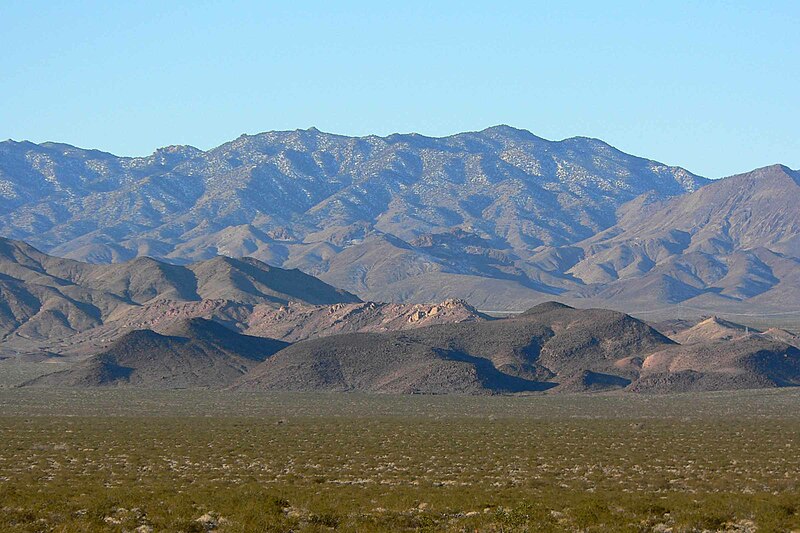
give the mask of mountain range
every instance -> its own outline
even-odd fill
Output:
[[[56,143],[0,142],[0,307],[0,360],[28,362],[37,368],[27,385],[235,388],[245,390],[313,390],[423,393],[517,393],[616,390],[663,392],[800,385],[800,343],[793,333],[773,328],[753,329],[709,315],[742,316],[757,324],[800,314],[800,173],[779,164],[716,180],[620,152],[602,141],[582,137],[552,142],[522,130],[500,126],[441,138],[407,135],[344,137],[312,129],[244,136],[207,152],[183,145],[164,148],[145,158],[122,157]]]
[[[479,309],[519,311],[552,298],[581,307],[595,305],[636,312],[684,309],[688,314],[798,312],[798,258],[800,254],[800,213],[793,199],[800,191],[799,173],[779,164],[713,182],[685,170],[623,153],[600,140],[580,137],[553,142],[505,125],[436,139],[415,134],[351,137],[323,133],[315,129],[245,135],[206,152],[187,146],[166,146],[148,157],[121,157],[58,143],[0,142],[0,235],[25,241],[53,255],[96,263],[116,263],[147,255],[177,265],[221,256],[250,256],[277,267],[296,268],[369,301],[423,303],[461,298]]]
[[[800,352],[798,338],[787,332],[756,332],[712,318],[681,332],[683,345],[667,337],[648,325],[623,313],[599,309],[579,310],[553,302],[541,304],[517,316],[503,319],[482,319],[379,332],[342,333],[290,343],[237,333],[216,322],[202,318],[181,319],[162,334],[149,330],[129,331],[99,353],[78,360],[66,369],[47,373],[20,384],[27,387],[57,387],[220,388],[253,391],[353,391],[404,394],[465,394],[591,392],[626,390],[639,393],[655,393],[800,386]]]
[[[435,304],[366,303],[303,272],[272,267],[253,259],[218,258],[177,266],[149,258],[138,258],[122,263],[97,265],[49,256],[22,242],[0,239],[0,377],[18,376],[23,362],[32,373],[27,381],[11,384],[54,387],[222,388],[250,390],[343,391],[474,394],[601,391],[622,389],[645,393],[800,385],[800,339],[790,332],[773,329],[759,332],[715,317],[696,323],[682,319],[651,325],[623,313],[602,309],[577,309],[555,302],[540,304],[523,313],[500,319],[481,313],[464,301],[450,300]]]
[[[52,356],[82,356],[95,353],[133,330],[149,330],[168,335],[185,320],[208,319],[240,333],[292,341],[344,332],[398,330],[440,323],[480,320],[487,318],[462,301],[447,301],[436,304],[394,304],[367,302],[299,271],[272,267],[252,258],[236,259],[221,256],[185,265],[173,265],[150,258],[136,258],[124,263],[92,264],[50,256],[23,242],[0,238],[0,356],[29,356],[35,359]]]
[[[152,389],[203,388],[213,387],[232,381],[287,345],[283,342],[238,334],[211,320],[199,318],[182,320],[163,335],[150,330],[135,330],[125,334],[102,352],[77,363],[70,369],[46,374],[27,383],[28,386],[55,386],[80,387],[124,385]]]
[[[436,139],[414,134],[354,138],[323,133],[314,129],[246,135],[207,152],[184,146],[166,147],[145,158],[128,158],[56,143],[0,142],[0,235],[24,241],[57,256],[99,263],[119,262],[146,255],[179,264],[222,256],[251,256],[275,266],[297,268],[371,301],[428,302],[460,297],[483,309],[522,309],[529,304],[582,284],[563,272],[555,278],[536,262],[543,250],[581,242],[618,223],[617,209],[644,195],[660,201],[696,191],[709,181],[682,169],[625,154],[598,140],[580,137],[554,142],[505,125]]]

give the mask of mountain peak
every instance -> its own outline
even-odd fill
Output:
[[[775,163],[770,165],[769,165],[755,169],[755,173],[760,171],[765,172],[780,172],[789,173],[793,172],[789,167],[783,164],[779,163]]]
[[[713,181],[714,187],[721,187],[735,185],[744,187],[746,182],[748,187],[754,190],[766,187],[775,188],[777,193],[786,185],[800,185],[800,171],[796,171],[783,164],[777,163],[757,168],[753,170]]]
[[[484,133],[500,135],[510,137],[537,137],[529,130],[517,128],[506,124],[500,124],[483,129],[480,133]]]
[[[783,164],[773,164],[755,170],[752,172],[761,176],[774,177],[781,177],[779,178],[787,177],[789,178],[799,185],[800,185],[800,171],[796,171]]]
[[[205,153],[201,150],[191,145],[170,145],[158,148],[154,151],[154,155],[180,155],[188,157],[194,157]]]

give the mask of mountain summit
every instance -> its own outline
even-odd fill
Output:
[[[599,140],[579,137],[556,142],[542,139],[525,130],[500,126],[436,139],[410,133],[356,138],[323,133],[315,129],[245,135],[206,152],[187,146],[164,147],[148,157],[130,158],[54,143],[0,142],[0,234],[24,241],[55,255],[98,263],[119,262],[146,255],[178,264],[217,256],[251,256],[277,266],[295,267],[371,299],[437,301],[452,297],[467,297],[477,304],[495,306],[491,293],[521,294],[526,300],[554,292],[528,268],[528,261],[540,246],[566,246],[593,236],[617,223],[616,211],[625,203],[646,194],[659,201],[698,190],[708,181],[684,170],[626,154]],[[443,285],[459,288],[453,291],[440,290]]]
[[[779,164],[712,182],[684,170],[623,153],[600,140],[582,137],[550,142],[524,130],[503,125],[441,138],[410,134],[355,138],[325,133],[315,129],[245,135],[206,152],[187,146],[169,146],[143,158],[130,158],[54,143],[0,142],[0,234],[26,240],[53,255],[97,263],[117,263],[148,255],[166,263],[154,269],[159,283],[174,287],[185,300],[194,288],[177,282],[177,264],[211,260],[192,271],[240,290],[242,298],[253,298],[241,280],[271,265],[300,270],[367,300],[387,302],[436,302],[456,298],[485,310],[520,310],[556,298],[579,306],[594,305],[634,311],[680,306],[697,313],[725,311],[783,312],[797,308],[800,256],[800,214],[796,200],[800,191],[800,173]],[[107,276],[126,279],[125,268],[109,266]],[[236,262],[219,256],[255,258]]]

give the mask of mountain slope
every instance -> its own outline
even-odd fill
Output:
[[[608,302],[631,311],[671,305],[697,311],[775,313],[800,311],[800,208],[795,199],[800,196],[800,174],[779,164],[713,182],[693,193],[666,201],[639,198],[620,208],[620,221],[610,228],[563,251],[549,250],[540,254],[539,262],[555,274],[563,273],[582,283],[583,287],[572,288],[572,294],[596,302]],[[550,256],[568,253],[568,260],[555,264],[546,262]]]
[[[246,390],[357,391],[392,393],[444,393],[475,394],[547,391],[558,393],[589,392],[624,389],[631,392],[657,393],[800,386],[800,349],[781,341],[775,333],[748,334],[743,326],[711,319],[691,328],[686,343],[680,346],[629,315],[601,309],[578,310],[556,303],[544,303],[516,317],[471,324],[443,324],[401,332],[345,334],[299,342],[280,351],[235,381],[233,388]]]
[[[762,333],[713,317],[672,335],[684,343],[678,345],[644,323],[622,313],[600,309],[579,310],[553,302],[542,304],[520,315],[499,320],[466,315],[463,305],[456,302],[429,307],[419,306],[409,316],[398,312],[399,304],[340,304],[326,308],[288,306],[273,312],[272,318],[253,312],[254,324],[280,332],[286,338],[308,339],[291,344],[267,338],[241,335],[210,319],[183,318],[161,322],[158,333],[149,329],[129,331],[96,355],[72,363],[69,368],[32,379],[25,386],[72,387],[201,388],[231,387],[244,390],[342,391],[443,394],[483,394],[544,392],[565,393],[619,390],[641,393],[659,393],[794,386],[800,386],[800,349],[785,342],[792,334],[771,330]]]
[[[149,304],[160,302],[202,302],[212,298],[235,301],[240,306],[262,305],[277,308],[295,301],[309,305],[325,305],[360,302],[358,298],[297,270],[286,270],[270,266],[251,258],[240,259],[218,258],[185,266],[167,264],[151,258],[141,257],[126,263],[95,265],[49,256],[24,243],[0,238],[0,353],[37,351],[37,346],[47,344],[54,348],[73,335],[97,328]]]
[[[612,373],[607,382],[616,384],[612,389],[627,385],[637,374],[618,365],[618,360],[640,357],[673,343],[645,324],[621,313],[602,310],[578,310],[557,304],[543,304],[518,317],[468,324],[443,324],[401,332],[345,334],[299,342],[279,352],[238,380],[234,387],[249,390],[347,390],[401,393],[479,393],[540,391],[554,388],[589,369],[602,377]]]
[[[162,335],[149,330],[136,330],[125,335],[114,343],[108,350],[87,359],[66,370],[42,376],[27,382],[22,386],[73,387],[131,387],[160,389],[171,388],[200,388],[225,386],[254,366],[285,346],[283,342],[263,338],[240,335],[212,321],[197,318],[184,321],[176,325],[168,335]]]
[[[106,264],[148,255],[178,264],[213,259],[215,264],[193,268],[189,280],[206,276],[209,284],[193,286],[179,278],[186,272],[166,266],[148,267],[150,286],[132,278],[134,293],[126,288],[127,273],[112,266],[95,280],[78,263],[52,260],[55,277],[74,282],[74,276],[84,276],[86,289],[110,292],[138,304],[155,292],[181,299],[219,299],[219,284],[245,302],[272,298],[245,264],[229,265],[215,256],[252,256],[278,266],[298,269],[367,300],[420,303],[462,298],[484,310],[520,310],[554,298],[579,306],[600,306],[635,312],[682,310],[688,314],[800,312],[800,214],[794,198],[800,193],[800,173],[778,165],[711,182],[679,168],[624,154],[599,140],[582,138],[551,142],[523,130],[500,126],[437,139],[414,134],[352,138],[309,130],[246,135],[207,152],[180,146],[167,147],[146,158],[124,158],[61,144],[0,142],[0,234],[21,238],[58,255]]]
[[[646,192],[662,199],[691,192],[708,182],[682,169],[625,154],[598,140],[583,137],[551,142],[523,130],[500,126],[436,139],[414,134],[352,138],[312,130],[246,135],[207,152],[180,146],[165,147],[147,158],[124,158],[61,144],[0,142],[0,234],[27,241],[55,255],[101,263],[118,262],[149,255],[179,263],[221,256],[252,256],[279,266],[295,267],[367,299],[400,301],[437,301],[469,295],[473,304],[488,308],[501,306],[493,290],[520,294],[519,303],[554,293],[525,263],[539,245],[560,246],[589,237],[616,223],[615,209]],[[496,280],[491,291],[479,286],[487,278]]]
[[[800,386],[800,349],[762,335],[751,335],[728,340],[714,340],[673,347],[649,355],[642,363],[640,378],[631,385],[630,390],[637,392],[682,392],[791,386]]]
[[[246,135],[205,153],[190,147],[167,147],[146,158],[123,158],[60,144],[0,143],[0,201],[5,213],[0,219],[4,233],[64,255],[101,260],[146,255],[168,254],[179,244],[213,235],[201,248],[202,259],[218,254],[258,256],[259,249],[286,242],[312,242],[330,226],[372,228],[408,241],[419,235],[453,227],[472,227],[515,248],[572,242],[613,224],[613,208],[647,191],[664,198],[695,190],[706,181],[682,170],[625,154],[596,139],[576,138],[554,143],[503,125],[479,132],[465,133],[443,138],[429,138],[414,134],[352,138],[312,130]],[[215,234],[234,225],[248,229],[237,236]]]
[[[161,300],[139,306],[121,309],[113,314],[101,325],[82,331],[42,338],[24,340],[12,337],[4,342],[0,342],[0,350],[15,348],[20,352],[31,354],[55,354],[73,359],[95,354],[104,350],[112,343],[132,330],[148,329],[162,334],[169,334],[177,323],[193,318],[205,318],[247,335],[277,339],[290,342],[348,332],[379,332],[411,329],[434,324],[483,321],[488,318],[461,301],[447,301],[436,304],[391,304],[370,302],[358,303],[341,303],[330,305],[311,305],[295,301],[279,307],[269,304],[250,305],[222,299],[184,302]]]

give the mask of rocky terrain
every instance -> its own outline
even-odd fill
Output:
[[[206,152],[187,146],[165,147],[148,157],[122,157],[56,143],[0,142],[0,233],[59,256],[99,263],[117,263],[148,255],[176,265],[222,256],[255,258],[282,268],[296,268],[369,301],[421,304],[459,298],[482,310],[521,310],[555,298],[581,306],[602,306],[626,311],[697,315],[723,311],[731,313],[799,313],[800,214],[794,199],[800,192],[798,172],[776,165],[712,182],[679,168],[625,154],[596,139],[576,138],[553,142],[505,125],[443,138],[430,138],[414,134],[354,138],[307,130],[246,135]]]
[[[779,164],[747,173],[715,181],[688,195],[666,201],[654,201],[647,196],[622,206],[619,222],[612,227],[574,246],[544,252],[542,257],[559,258],[558,272],[565,272],[585,285],[579,291],[590,300],[601,302],[621,302],[630,311],[667,306],[674,312],[681,309],[775,314],[799,311],[800,301],[800,207],[796,201],[800,192],[800,174]]]
[[[130,315],[147,314],[147,309],[160,308],[162,318],[169,318],[170,308],[184,306],[195,311],[184,314],[185,319],[203,315],[218,301],[229,301],[234,308],[250,309],[256,306],[278,308],[292,302],[316,305],[359,302],[358,298],[297,270],[286,270],[270,266],[251,258],[237,259],[220,257],[186,266],[171,265],[149,258],[138,258],[126,263],[95,265],[49,256],[24,243],[0,238],[0,353],[29,352],[61,352],[68,349],[75,335],[84,334]]]
[[[169,336],[192,319],[204,319],[188,331],[197,333],[202,329],[198,324],[224,325],[226,331],[293,342],[307,338],[354,331],[395,331],[441,323],[482,321],[488,319],[463,301],[450,300],[435,304],[394,304],[366,302],[299,271],[272,267],[251,258],[239,259],[220,257],[183,266],[167,264],[150,258],[138,258],[126,263],[96,265],[49,256],[24,243],[0,238],[0,357],[23,357],[29,360],[75,360],[103,352],[132,332],[142,329]]]
[[[347,332],[376,332],[402,330],[435,324],[482,321],[488,318],[464,302],[452,300],[434,304],[391,304],[371,302],[345,303],[314,306],[296,300],[279,307],[269,304],[247,305],[223,299],[184,302],[160,300],[121,311],[99,326],[62,336],[33,339],[10,335],[0,344],[7,356],[22,356],[29,361],[58,356],[58,360],[73,359],[97,353],[124,335],[135,330],[150,330],[160,333],[170,332],[176,324],[191,318],[205,318],[224,325],[234,331],[248,335],[278,339],[290,342]]]
[[[0,235],[26,241],[54,255],[100,263],[119,262],[146,255],[179,263],[209,259],[217,255],[251,256],[276,266],[295,267],[369,300],[419,303],[461,298],[482,309],[523,309],[558,289],[531,269],[529,259],[540,246],[563,246],[588,238],[616,223],[615,209],[645,193],[664,199],[694,191],[708,181],[684,170],[625,154],[596,139],[576,138],[553,142],[505,125],[444,138],[430,138],[414,134],[352,138],[309,130],[244,136],[207,152],[184,146],[165,147],[147,158],[128,158],[56,143],[0,143]]]
[[[218,258],[185,265],[171,265],[147,257],[110,265],[95,265],[49,256],[21,242],[0,239],[0,284],[4,335],[0,343],[0,355],[12,364],[0,367],[11,372],[2,383],[15,383],[12,376],[30,376],[24,385],[61,387],[234,388],[246,390],[360,391],[397,393],[472,394],[610,391],[663,392],[792,386],[800,384],[800,343],[794,333],[774,328],[762,332],[714,316],[699,322],[679,320],[657,326],[664,334],[645,323],[621,312],[599,309],[576,309],[553,301],[501,320],[485,315],[462,300],[447,300],[437,304],[407,304],[364,302],[307,274],[269,266],[253,259]],[[22,369],[15,361],[33,365]]]
[[[120,386],[161,389],[217,387],[227,384],[287,345],[283,342],[238,334],[211,320],[195,318],[182,321],[172,327],[168,334],[162,335],[149,330],[138,330],[129,332],[117,340],[106,350],[76,364],[70,369],[45,375],[27,382],[23,386],[77,387]]]
[[[121,157],[56,143],[0,142],[0,233],[12,238],[0,238],[0,360],[48,363],[58,373],[29,380],[30,385],[242,388],[248,390],[342,390],[413,393],[506,393],[609,391],[666,392],[798,385],[798,336],[782,328],[741,326],[736,322],[784,324],[800,313],[800,173],[779,164],[711,182],[682,169],[625,154],[596,139],[543,140],[526,131],[502,126],[441,138],[406,135],[352,138],[309,130],[244,136],[209,151],[173,145],[144,158]],[[622,312],[654,321],[653,327]],[[31,375],[21,366],[12,375]]]
[[[800,349],[758,332],[744,333],[745,328],[731,323],[730,332],[742,331],[742,335],[700,337],[697,332],[708,328],[704,322],[681,334],[691,339],[681,346],[644,323],[622,313],[598,309],[580,310],[552,302],[539,305],[518,316],[473,324],[449,324],[385,334],[351,334],[298,342],[274,355],[237,380],[233,388],[249,390],[314,390],[413,393],[579,392],[592,392],[617,389],[653,393],[793,386],[800,384]]]
[[[559,304],[542,304],[517,317],[472,324],[439,325],[404,332],[381,334],[350,334],[300,342],[280,352],[242,378],[236,387],[251,390],[358,390],[401,393],[475,393],[541,391],[556,387],[561,380],[591,367],[599,371],[611,370],[618,359],[652,351],[673,343],[646,325],[621,313],[599,310],[575,310]]]

